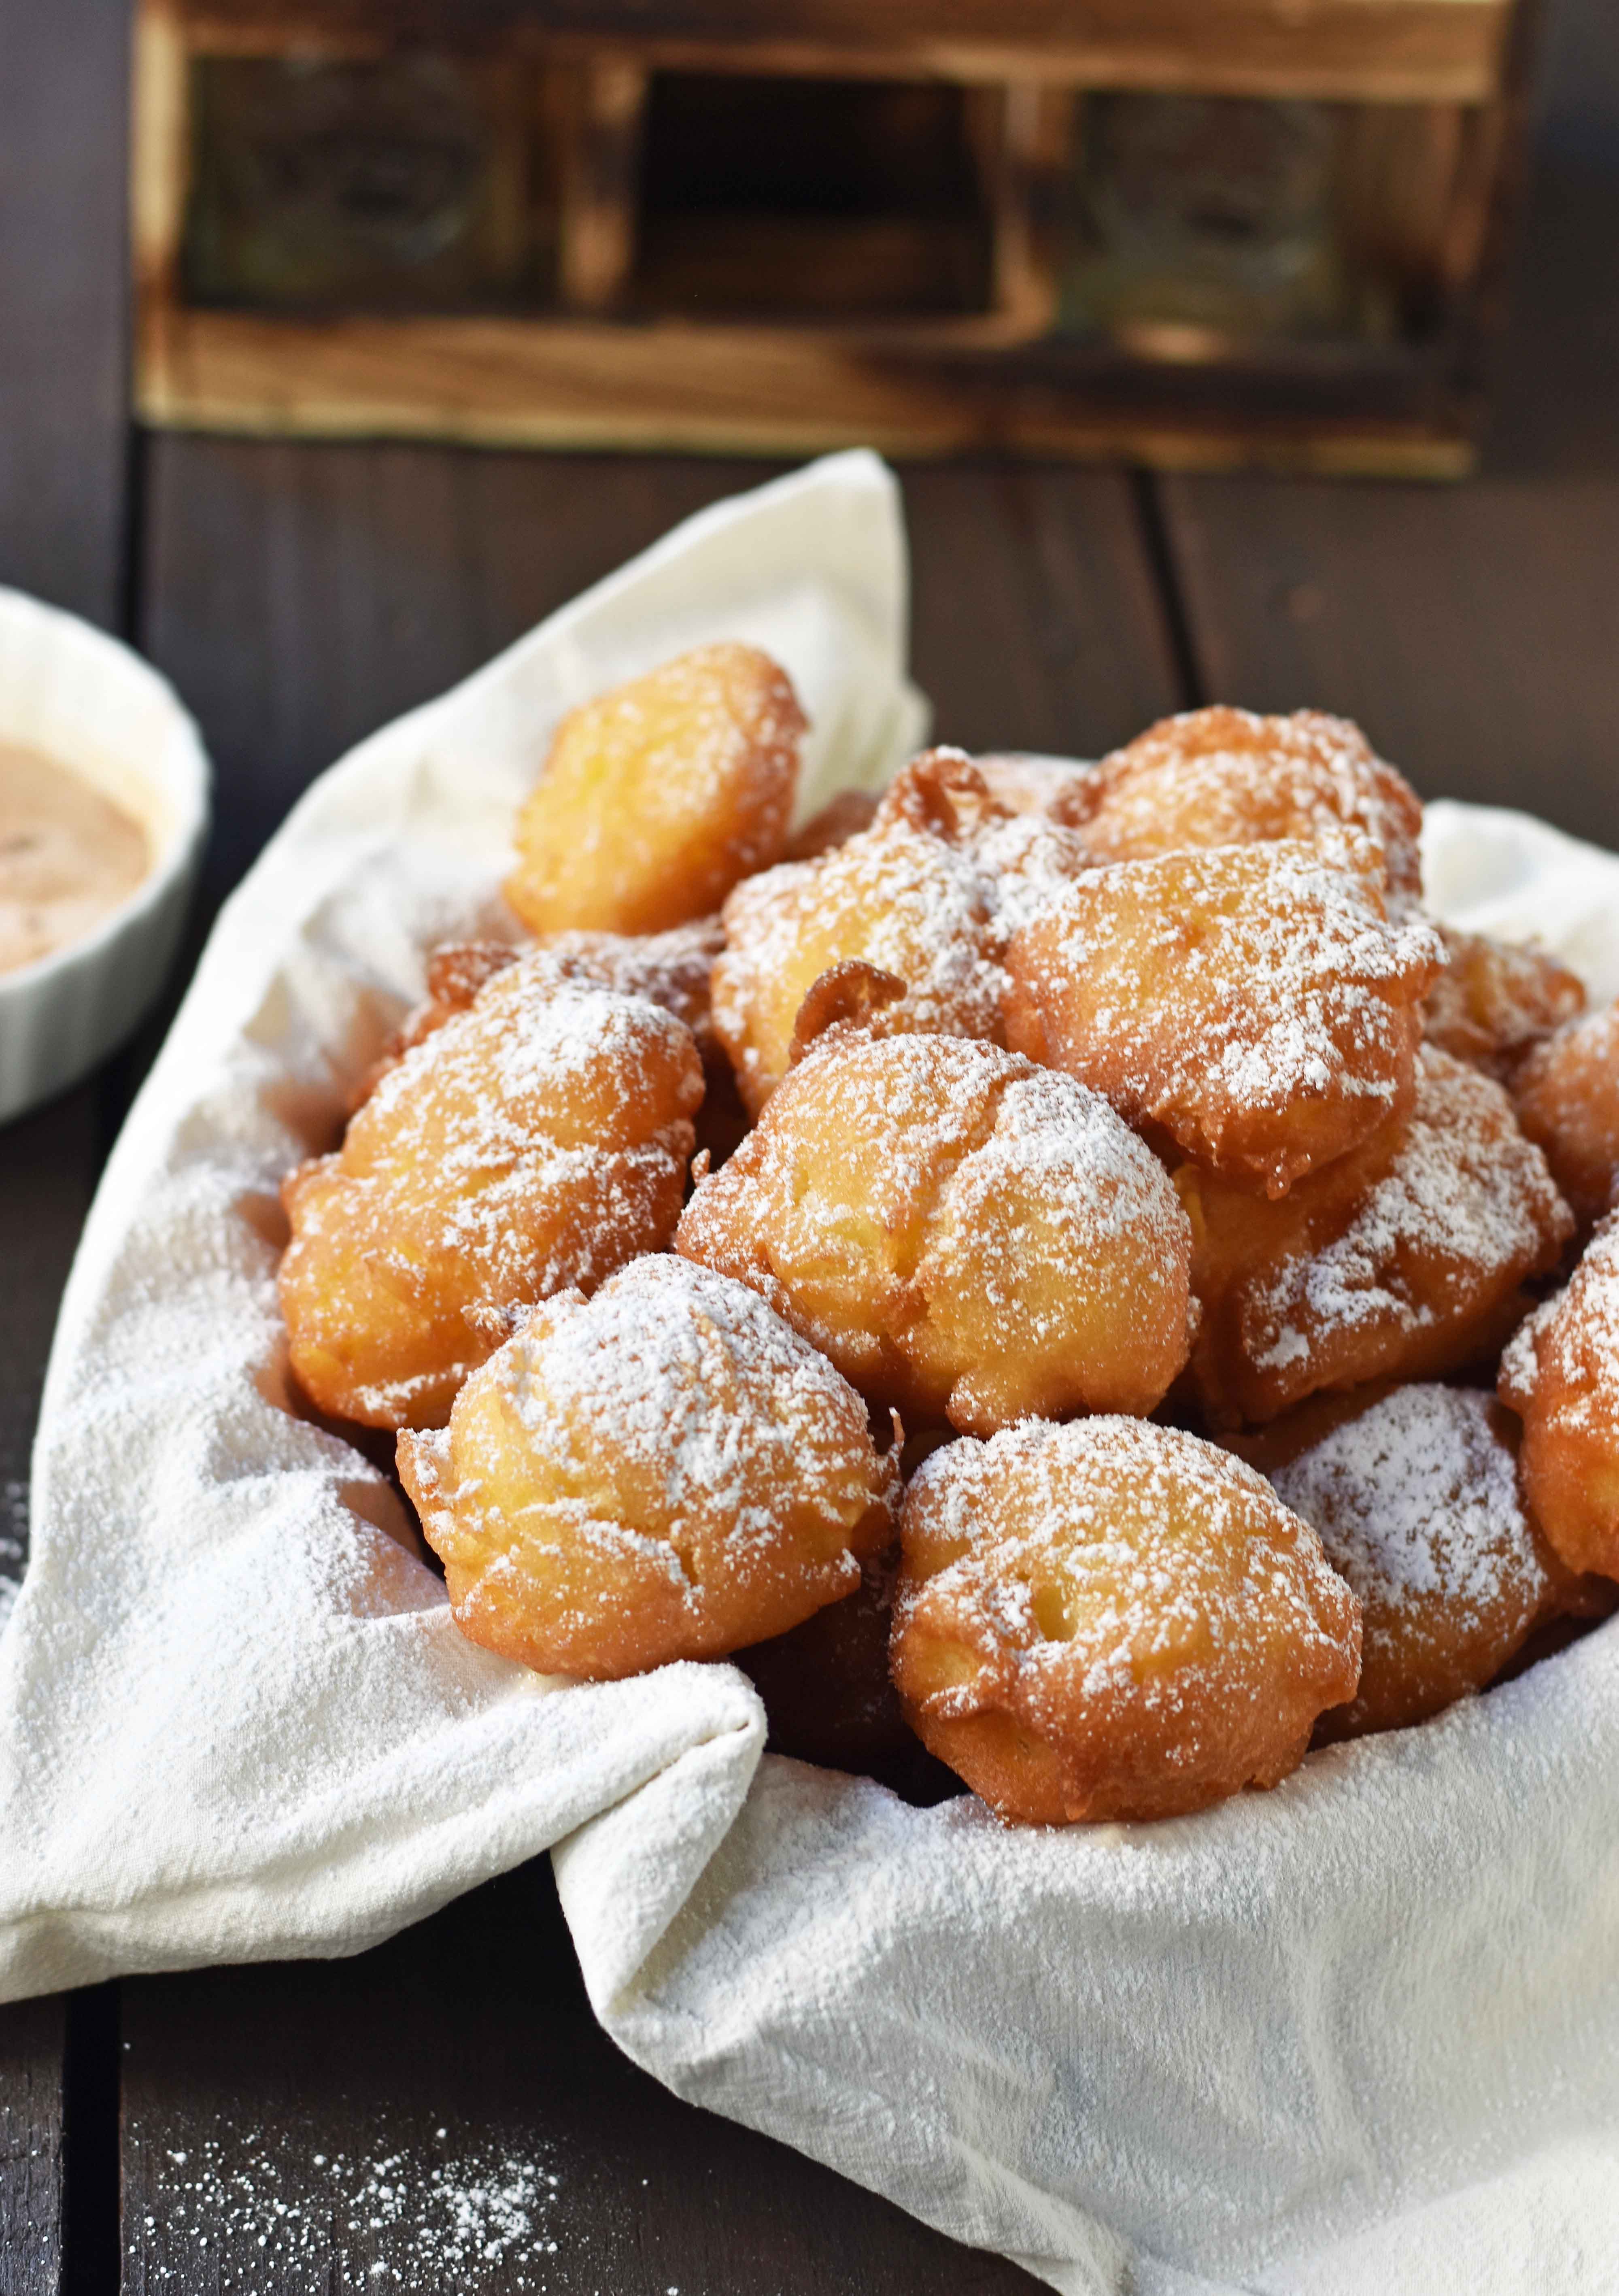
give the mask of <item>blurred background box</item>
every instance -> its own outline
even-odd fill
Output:
[[[143,0],[137,31],[135,160],[139,410],[152,423],[264,432],[413,434],[506,443],[795,452],[859,441],[905,455],[994,447],[1195,468],[1270,466],[1453,477],[1471,465],[1522,163],[1537,0]]]

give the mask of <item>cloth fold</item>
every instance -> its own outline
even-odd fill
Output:
[[[374,735],[311,789],[223,914],[178,1020],[107,1168],[64,1300],[36,1449],[33,1558],[0,1648],[0,1999],[133,1971],[359,1949],[548,1847],[593,2004],[619,2046],[676,2091],[795,2144],[960,2238],[1012,2255],[1059,2290],[1159,2295],[1575,2294],[1619,2221],[1619,1628],[1419,1729],[1314,1756],[1281,1789],[1163,1825],[1006,1833],[969,1798],[921,1812],[877,1786],[765,1755],[760,1702],[738,1669],[686,1664],[616,1685],[541,1679],[462,1641],[390,1486],[355,1447],[297,1412],[274,1292],[282,1174],[337,1131],[344,1090],[415,995],[434,939],[495,929],[513,810],[563,709],[691,643],[742,636],[785,662],[814,720],[801,813],[846,782],[878,786],[922,737],[926,709],[904,676],[906,563],[895,488],[871,455],[838,455],[695,519],[440,701]],[[1436,805],[1426,830],[1430,883],[1451,919],[1541,936],[1608,995],[1619,987],[1619,863],[1518,816]]]

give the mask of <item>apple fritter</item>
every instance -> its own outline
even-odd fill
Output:
[[[399,1472],[444,1567],[456,1622],[470,1639],[544,1672],[611,1680],[679,1660],[713,1658],[782,1633],[860,1586],[863,1566],[891,1542],[898,1493],[895,1456],[878,1454],[861,1399],[836,1371],[744,1285],[659,1254],[625,1267],[587,1300],[574,1291],[546,1302],[462,1387],[445,1431],[400,1437]]]
[[[1387,1376],[1429,1378],[1493,1357],[1522,1312],[1521,1284],[1555,1267],[1574,1225],[1538,1149],[1520,1134],[1504,1091],[1483,1073],[1430,1046],[1419,1058],[1415,1103],[1358,1150],[1297,1184],[1284,1200],[1269,1203],[1187,1164],[1174,1180],[1193,1224],[1193,1289],[1203,1308],[1188,1378],[1194,1394],[1215,1424],[1267,1421],[1313,1392]]]
[[[1378,1384],[1345,1395],[1313,1398],[1258,1434],[1232,1440],[1232,1447],[1268,1476],[1281,1500],[1317,1532],[1329,1561],[1352,1587],[1362,1611],[1361,1670],[1353,1700],[1322,1715],[1315,1734],[1322,1742],[1410,1726],[1488,1685],[1520,1650],[1536,1624],[1560,1609],[1568,1578],[1521,1502],[1517,1482],[1516,1424],[1487,1391],[1430,1383]]]
[[[1521,1127],[1544,1151],[1554,1177],[1582,1225],[1593,1225],[1607,1210],[1619,1192],[1619,1001],[1569,1023],[1532,1051],[1514,1073],[1509,1086]]]
[[[293,1371],[321,1409],[369,1425],[397,1428],[441,1423],[462,1382],[505,1334],[504,1315],[569,1285],[591,1289],[634,1256],[668,1244],[679,1214],[704,1084],[696,1044],[681,1021],[646,1000],[558,981],[545,962],[523,961],[495,972],[466,1010],[449,1018],[397,1062],[348,1125],[341,1150],[298,1168],[282,1186],[292,1233],[279,1274]]]
[[[932,1455],[909,1485],[902,1514],[902,1570],[895,1597],[891,1665],[905,1712],[925,1743],[1005,1820],[1033,1824],[1157,1817],[1194,1811],[1250,1785],[1274,1786],[1302,1759],[1319,1715],[1353,1695],[1360,1662],[1360,1611],[1349,1587],[1329,1568],[1315,1534],[1252,1468],[1198,1438],[1146,1422],[1109,1416],[1060,1426],[1028,1421],[982,1444],[961,1440]]]
[[[1586,996],[1579,978],[1542,950],[1439,925],[1449,961],[1424,1000],[1424,1027],[1426,1040],[1508,1082],[1531,1049],[1583,1009]]]
[[[1374,873],[1391,914],[1405,913],[1419,900],[1421,803],[1400,773],[1378,757],[1353,722],[1311,709],[1272,717],[1216,705],[1163,719],[1101,762],[1098,798],[1081,825],[1100,860],[1139,859],[1178,849],[1280,840],[1321,841],[1330,854],[1340,851],[1345,829],[1363,833],[1374,848]]]
[[[1525,1496],[1547,1537],[1569,1570],[1619,1579],[1619,1210],[1601,1221],[1566,1288],[1541,1306],[1514,1337],[1502,1359],[1499,1390],[1504,1402],[1522,1418],[1524,1431],[1519,1465]]]
[[[1171,1142],[1214,1175],[1274,1196],[1357,1145],[1409,1099],[1424,994],[1443,960],[1440,942],[1426,925],[1389,925],[1376,889],[1357,874],[1326,864],[1314,846],[1288,840],[1183,851],[1092,869],[1059,892],[1010,939],[1005,1036],[1011,1047],[1074,1075],[1108,1099],[1130,1122]]]
[[[1160,1164],[1105,1103],[1075,1082],[985,1044],[944,1037],[878,1037],[836,1029],[789,1075],[724,1168],[701,1179],[679,1224],[676,1249],[755,1286],[874,1402],[985,1435],[1025,1414],[1153,1409],[1185,1362],[1190,1334],[1189,1226]]]
[[[570,711],[559,726],[536,784],[519,813],[516,829],[518,864],[504,885],[508,900],[526,926],[537,934],[568,930],[638,934],[659,932],[709,914],[740,880],[780,860],[786,846],[806,722],[787,674],[765,653],[748,645],[724,644],[699,648]]]

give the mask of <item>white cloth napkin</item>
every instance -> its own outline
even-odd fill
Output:
[[[762,1754],[763,1717],[752,1687],[728,1666],[681,1666],[621,1685],[577,1686],[534,1677],[462,1641],[388,1488],[352,1447],[290,1414],[274,1284],[282,1172],[334,1125],[341,1087],[419,986],[425,945],[486,922],[516,801],[561,709],[688,643],[743,635],[786,661],[815,722],[807,803],[842,780],[879,781],[920,736],[924,711],[903,676],[904,556],[893,483],[872,457],[846,455],[700,516],[449,695],[371,739],[311,791],[224,914],[176,1026],[109,1164],[63,1304],[36,1454],[34,1558],[0,1650],[0,1999],[134,1970],[356,1950],[550,1845],[596,2013],[626,2051],[679,2092],[789,2140],[959,2237],[1015,2256],[1059,2290],[1202,2296],[1239,2286],[1276,2296],[1566,2296],[1603,2284],[1619,2244],[1619,1630],[1613,1628],[1423,1728],[1315,1756],[1283,1788],[1166,1825],[1008,1833],[969,1799],[918,1812],[879,1788]],[[1518,816],[1443,805],[1429,814],[1429,866],[1444,910],[1539,931],[1609,993],[1619,987],[1619,864]]]

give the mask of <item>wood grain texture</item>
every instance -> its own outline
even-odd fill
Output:
[[[95,1087],[87,1085],[34,1114],[0,1129],[0,1616],[8,1609],[27,1556],[29,1456],[47,1352],[58,1301],[87,1204],[99,1154]],[[0,2006],[0,2296],[57,2296],[64,2264],[67,2004],[57,1998]]]
[[[1619,586],[1612,569],[1619,520],[1619,434],[1613,376],[1619,371],[1619,277],[1611,257],[1619,225],[1619,180],[1564,165],[1541,171],[1518,261],[1513,326],[1500,361],[1500,397],[1481,478],[1455,490],[1194,479],[1165,480],[1161,496],[1204,695],[1269,709],[1314,704],[1353,716],[1423,792],[1526,808],[1582,836],[1619,845],[1619,780],[1613,729],[1619,721]]]
[[[1155,586],[1129,479],[1058,466],[986,463],[909,469],[903,476],[912,554],[913,674],[935,703],[935,738],[972,749],[1021,748],[1059,754],[1097,756],[1182,702],[1162,606]]]
[[[0,0],[0,578],[110,627],[119,618],[127,440],[125,176],[127,10],[106,0]],[[50,1332],[101,1154],[94,1089],[91,1085],[0,1132],[0,1607],[7,1607],[27,1552],[29,1455]],[[70,2265],[66,2220],[69,2087],[69,2005],[56,1998],[0,2008],[0,2296],[56,2296]]]
[[[1073,83],[1393,100],[1479,100],[1492,88],[1508,0],[1293,0],[1283,9],[1272,0],[887,0],[877,9],[867,0],[664,0],[652,11],[641,0],[461,0],[455,37],[475,40],[518,20],[535,34],[625,41],[661,59],[684,53],[699,63],[717,47],[801,69],[862,69],[988,77],[1014,69]],[[290,23],[307,37],[348,42],[445,35],[443,0],[185,0],[184,14],[211,42],[244,47],[284,38]]]
[[[110,626],[118,619],[127,436],[127,237],[125,226],[127,11],[107,0],[0,0],[0,578]]]
[[[63,2263],[65,2002],[58,1997],[0,2007],[0,2290],[4,2296],[58,2296]]]
[[[789,2149],[677,2101],[616,2051],[594,2024],[544,1860],[465,1898],[430,1922],[353,1962],[225,1971],[127,1982],[124,1988],[125,2296],[298,2296],[388,2289],[406,2295],[668,2296],[812,2296],[859,2288],[891,2296],[1014,2296],[1036,2285],[1010,2264],[958,2246]]]
[[[164,436],[150,441],[143,644],[198,713],[220,775],[219,824],[210,866],[216,893],[233,882],[308,781],[365,732],[444,688],[694,510],[769,477],[778,465],[689,459],[539,458],[380,444],[324,447]],[[912,469],[903,478],[913,537],[916,674],[937,700],[940,736],[972,744],[1092,750],[1125,736],[1179,698],[1127,480],[1062,469]]]

